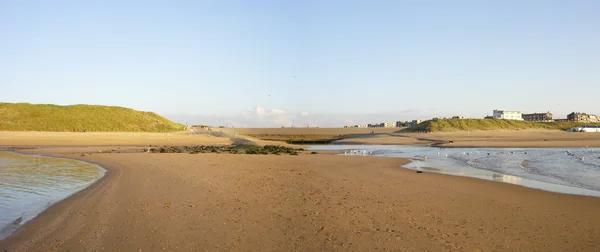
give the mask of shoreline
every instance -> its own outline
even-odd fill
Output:
[[[346,178],[350,181],[358,182],[364,179],[363,176],[377,178],[373,181],[380,181],[378,182],[374,182],[370,179],[364,180],[363,184],[372,190],[379,187],[378,185],[387,185],[386,187],[393,186],[398,187],[398,183],[389,183],[395,181],[385,177],[389,176],[404,180],[411,183],[417,183],[420,188],[423,184],[436,185],[439,187],[441,183],[442,186],[455,185],[463,185],[460,187],[451,187],[455,193],[449,194],[440,190],[438,193],[458,199],[460,198],[463,203],[470,204],[475,204],[484,207],[479,200],[474,200],[470,197],[464,199],[465,193],[472,194],[471,190],[459,189],[464,187],[471,188],[473,187],[482,189],[485,193],[477,192],[478,197],[489,198],[487,197],[494,195],[489,193],[496,191],[494,188],[500,189],[505,188],[499,191],[500,194],[513,195],[518,198],[520,197],[524,200],[516,200],[523,204],[531,199],[527,197],[517,196],[523,194],[544,199],[543,202],[554,199],[554,200],[565,201],[575,201],[580,203],[574,204],[580,207],[582,207],[588,203],[582,203],[590,201],[594,208],[600,206],[600,201],[593,197],[577,195],[571,195],[556,193],[515,185],[504,183],[496,183],[496,181],[488,181],[481,179],[465,177],[429,172],[417,175],[413,170],[404,167],[398,168],[390,165],[395,163],[402,166],[406,165],[408,159],[396,158],[387,159],[379,157],[361,157],[357,158],[349,157],[342,157],[342,158],[331,155],[331,153],[326,153],[322,154],[314,155],[310,156],[304,154],[299,157],[306,156],[301,158],[302,162],[308,162],[307,171],[310,175],[310,171],[319,172],[319,169],[310,169],[311,166],[323,166],[316,162],[310,161],[310,158],[315,158],[318,160],[330,160],[336,163],[342,163],[348,167],[351,171],[350,172],[333,168],[331,168],[325,171],[320,171],[322,176],[326,176],[329,182],[334,184],[338,183],[336,177],[341,176]],[[107,198],[103,195],[103,191],[117,187],[122,186],[124,181],[117,183],[119,178],[123,178],[128,174],[128,169],[132,169],[135,167],[134,163],[140,162],[144,162],[141,160],[136,161],[133,163],[128,161],[125,163],[121,162],[129,159],[125,157],[121,158],[118,156],[131,156],[132,159],[134,155],[140,155],[138,158],[145,154],[95,154],[90,156],[86,155],[85,158],[81,159],[75,157],[69,153],[76,151],[84,152],[89,151],[84,148],[74,148],[70,151],[67,149],[52,150],[52,148],[41,148],[39,149],[33,149],[25,150],[25,153],[17,152],[21,154],[29,155],[33,152],[39,155],[62,158],[67,158],[90,163],[103,167],[106,171],[105,175],[91,185],[63,200],[54,204],[45,210],[33,219],[26,223],[10,236],[0,242],[0,248],[7,248],[11,251],[21,251],[41,249],[41,244],[45,244],[48,246],[54,246],[57,248],[70,248],[76,250],[76,248],[84,248],[91,244],[86,244],[85,239],[83,239],[78,242],[73,238],[68,239],[62,243],[58,242],[52,241],[51,237],[62,237],[65,233],[64,229],[73,226],[72,222],[81,223],[77,221],[73,221],[73,219],[81,218],[79,213],[80,208],[86,208],[85,205],[91,203],[97,202],[100,198]],[[456,242],[455,239],[446,239],[443,244],[437,244],[430,245],[428,239],[422,240],[424,243],[415,244],[407,241],[397,240],[396,243],[400,242],[402,244],[407,245],[403,247],[408,249],[425,248],[436,248],[440,250],[452,250],[478,247],[486,249],[486,246],[481,246],[467,245],[470,244],[481,244],[484,240],[466,237],[462,237],[459,239],[460,235],[455,238],[463,242]],[[334,248],[330,246],[336,245],[324,240],[320,242],[316,242],[306,239],[313,236],[306,234],[304,236],[304,240],[296,241],[287,240],[284,236],[278,239],[284,239],[277,243],[282,248],[299,248],[302,250],[311,250],[309,248]],[[214,155],[208,154],[197,154],[198,156],[202,156],[206,159],[214,160],[213,162],[217,160],[223,161],[227,159],[221,159],[228,157],[242,161],[248,158],[251,160],[264,160],[267,162],[272,162],[270,160],[277,159],[276,163],[281,161],[288,162],[284,160],[297,160],[297,158],[291,157],[263,156],[252,156],[248,157],[238,156],[234,156],[226,154],[218,154]],[[369,197],[375,197],[380,199],[378,200],[388,201],[384,198],[391,197],[399,197],[394,195],[398,193],[413,200],[419,199],[426,200],[424,203],[432,208],[441,204],[439,204],[425,199],[432,197],[433,195],[417,191],[412,193],[420,195],[415,197],[410,194],[406,194],[405,189],[401,189],[399,190],[391,190],[397,192],[391,195],[389,191],[379,191],[384,196],[375,196],[379,194],[374,194]],[[152,162],[170,162],[170,157],[176,157],[185,158],[191,160],[200,160],[196,155],[180,154],[181,155],[161,154],[153,154],[149,155],[144,155],[153,160]],[[113,247],[107,241],[102,239],[98,241],[98,245],[93,245],[98,248],[102,244],[108,248],[135,249],[139,247],[143,247],[146,249],[152,249],[152,247],[148,247],[141,243],[140,237],[136,238],[132,237],[135,241],[136,246],[128,246],[114,245],[120,243],[112,243]],[[372,165],[376,165],[379,172],[383,172],[388,175],[382,177],[377,175],[377,172],[374,173],[363,171],[358,167],[356,168],[351,167],[356,165],[357,162],[359,166]],[[82,232],[93,232],[100,226],[93,224],[94,218],[89,219],[90,217],[83,217],[83,223],[87,223],[87,225],[94,225],[88,230],[84,227],[78,229],[84,229],[79,231],[75,230],[76,235]],[[396,232],[403,230],[404,235],[411,234],[414,232],[420,233],[422,231],[415,231],[411,225],[424,225],[422,224],[416,224],[408,219],[408,228],[402,225],[398,226]],[[367,196],[367,197],[362,200],[358,200],[353,202],[358,206],[367,207],[368,196],[368,191],[355,191],[355,194]],[[323,189],[336,191],[335,187],[321,187],[328,184],[316,183],[314,189],[325,190]],[[288,231],[293,233],[297,232],[301,233],[307,231],[301,226],[297,227],[292,225]],[[598,245],[593,245],[587,242],[582,242],[584,243],[577,245],[581,248],[600,248]],[[417,210],[423,206],[420,204],[414,205],[410,204],[405,206],[407,210],[412,210],[412,212]],[[125,215],[117,211],[112,214],[116,220],[115,225]],[[348,235],[347,231],[349,230],[344,231],[345,229],[340,226],[338,231],[330,231],[329,234],[344,234]],[[225,247],[242,249],[246,247],[239,247],[240,244],[253,244],[251,243],[240,242],[237,247],[231,244],[224,245]],[[346,236],[346,239],[350,242],[354,240],[360,240],[366,237]],[[379,208],[368,207],[368,211],[374,214],[381,211]],[[600,225],[598,227],[592,234],[596,237],[600,237]],[[452,219],[456,217],[455,215],[461,216],[459,212],[464,210],[458,209],[460,211],[448,216],[446,217]],[[510,250],[509,244],[497,244],[494,246],[498,246]],[[354,245],[349,245],[345,243],[350,248],[360,249],[360,246],[355,243],[351,243]],[[452,229],[451,226],[440,225],[438,229]],[[382,247],[393,246],[393,243],[385,243],[378,246]],[[111,222],[111,218],[98,218],[104,222]],[[207,242],[211,244],[220,244],[218,239]],[[282,210],[288,208],[283,208],[275,212],[277,212],[282,214],[290,210]],[[600,224],[600,222],[600,218],[593,218],[593,223]],[[98,208],[106,209],[105,204],[98,204]],[[533,246],[529,244],[530,248],[541,248],[539,244]],[[442,201],[447,201],[447,204],[452,201],[448,201],[443,197],[437,197]],[[293,190],[289,192],[295,194],[300,193],[300,191]],[[412,239],[415,239],[421,241],[419,234]],[[335,246],[339,249],[345,246],[339,244]],[[289,174],[283,177],[294,176],[295,173],[290,174],[286,173],[284,174]],[[323,194],[333,196],[338,195],[335,193]],[[583,213],[589,212],[591,208],[585,208],[589,210],[583,210]],[[207,207],[206,211],[212,211],[209,206],[204,206]],[[206,219],[206,215],[203,217],[196,215],[192,215],[194,216]],[[109,242],[114,242],[116,238],[107,240]],[[426,191],[433,190],[430,188],[425,187],[420,190],[427,188]],[[213,226],[213,228],[221,229],[226,227],[219,227]],[[434,226],[439,225],[433,222],[429,224]],[[235,164],[237,162],[227,161],[227,163]],[[56,232],[62,233],[57,236],[53,234]],[[500,196],[500,202],[504,202],[501,199],[506,196]],[[416,218],[424,218],[428,215],[424,215]],[[154,219],[149,219],[146,221],[156,222],[156,220],[152,221]],[[256,249],[260,250],[265,248],[260,246]],[[314,178],[318,180],[323,177],[319,176]],[[346,182],[338,185],[344,185],[349,186]],[[260,170],[266,171],[270,171],[259,167]],[[101,214],[98,215],[101,217],[109,217]],[[278,224],[272,227],[281,228]],[[316,237],[320,237],[318,233],[313,235]],[[569,210],[564,208],[560,211],[567,211]],[[476,215],[482,213],[476,212],[472,213]],[[501,223],[497,223],[493,225],[504,225]],[[185,215],[179,215],[185,219],[189,219],[184,217]],[[246,232],[246,236],[253,236]],[[221,164],[219,167],[228,167]],[[261,211],[256,208],[257,214]],[[217,199],[212,199],[218,202],[221,200]],[[519,247],[511,247],[514,249],[519,249]],[[169,209],[166,204],[164,209]],[[420,198],[426,195],[430,195],[424,198]],[[141,229],[140,232],[144,232],[145,229]],[[473,243],[473,239],[477,240],[477,242]],[[499,239],[496,243],[502,243]],[[365,241],[367,245],[372,243]],[[176,172],[178,171],[169,171],[169,173]],[[186,176],[185,172],[180,175]],[[231,214],[227,214],[224,216],[231,216]],[[329,167],[327,164],[322,167]],[[164,237],[171,237],[170,234]],[[143,222],[144,218],[139,219]],[[302,183],[308,183],[308,180]],[[89,210],[93,209],[93,207],[87,209]],[[264,184],[265,187],[270,185]],[[231,232],[236,233],[233,229]],[[345,236],[341,235],[340,239]],[[154,247],[155,250],[160,248]],[[219,155],[224,155],[221,157],[217,156]],[[291,168],[295,170],[299,168]],[[339,172],[343,172],[340,176]],[[185,211],[180,213],[182,214],[186,212]],[[336,222],[328,224],[331,225]],[[361,247],[364,248],[370,248],[368,247]],[[248,161],[244,161],[245,164]],[[296,216],[293,213],[292,216]],[[166,218],[168,216],[162,216]],[[516,225],[518,223],[512,223]],[[444,235],[441,232],[440,235]],[[454,248],[451,244],[454,244]],[[291,247],[288,245],[294,245]],[[49,242],[49,244],[44,242]],[[387,214],[382,215],[386,216]]]
[[[65,201],[74,198],[88,190],[92,190],[94,186],[97,186],[112,175],[112,172],[108,169],[96,163],[91,162],[73,157],[65,157],[49,155],[45,154],[29,153],[20,152],[16,150],[12,150],[9,148],[3,149],[0,146],[0,151],[19,154],[20,155],[31,156],[35,156],[58,159],[71,160],[84,163],[89,164],[94,166],[102,171],[102,176],[98,179],[88,185],[80,190],[74,192],[68,195],[64,198],[58,201],[52,202],[44,209],[39,213],[29,220],[23,223],[19,224],[17,229],[9,235],[3,239],[0,239],[0,243],[13,235],[23,228],[24,225],[45,215],[48,210],[52,208],[57,207]],[[27,150],[36,149],[40,149],[40,147],[36,148],[24,148]]]
[[[569,195],[579,195],[600,198],[600,190],[592,186],[573,182],[569,184],[564,184],[546,181],[533,178],[524,175],[504,173],[498,171],[473,167],[467,164],[463,167],[454,165],[449,166],[442,164],[422,164],[425,159],[414,156],[388,156],[390,155],[380,156],[373,157],[389,157],[405,159],[408,163],[403,165],[402,168],[414,171],[425,172],[430,172],[454,176],[472,178],[495,182],[506,183],[528,188]],[[367,147],[380,146],[387,146],[385,145],[349,145],[341,149],[328,149],[324,151],[333,152],[337,154],[342,154],[346,150],[359,149],[363,146]],[[552,148],[532,148],[522,147],[520,148],[497,148],[500,149],[519,149],[523,150],[532,149],[554,149]],[[446,148],[435,146],[420,146],[410,145],[417,147],[425,147],[442,149]],[[317,145],[314,149],[309,148],[309,150],[322,151]],[[366,156],[359,154],[355,155],[350,154],[342,156]],[[372,150],[368,148],[362,150]],[[458,148],[467,148],[465,147],[455,147]],[[475,147],[474,148],[482,149],[483,148]]]

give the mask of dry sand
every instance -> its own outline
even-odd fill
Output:
[[[0,131],[0,146],[109,146],[136,146],[159,145],[227,145],[232,143],[229,138],[211,136],[206,134],[165,133],[127,133],[89,132],[85,133],[77,132],[20,132]]]
[[[600,198],[558,194],[495,182],[430,173],[417,174],[413,171],[398,168],[406,160],[395,158],[358,157],[302,154],[298,156],[207,154],[116,153],[79,156],[80,149],[59,148],[49,149],[23,150],[28,152],[83,159],[108,168],[107,176],[92,186],[53,206],[37,218],[27,223],[10,237],[0,242],[0,249],[11,251],[301,251],[600,251]]]
[[[250,135],[259,135],[263,134],[272,135],[332,135],[337,136],[337,135],[360,134],[367,134],[371,132],[380,133],[389,133],[396,132],[400,130],[400,128],[225,128],[223,129],[219,128],[215,129],[216,130],[221,130],[229,132],[235,132],[239,134]]]
[[[587,147],[600,147],[600,133],[583,133],[548,130],[523,130],[521,131],[495,131],[455,132],[444,132],[424,134],[413,133],[410,136],[435,140],[450,141],[454,141],[454,144],[447,144],[442,146],[449,147],[453,146],[460,147]]]
[[[237,134],[244,135],[266,140],[278,140],[282,141],[293,140],[303,140],[307,141],[316,140],[327,140],[340,138],[342,136],[367,134],[372,132],[377,133],[391,133],[401,130],[398,128],[227,128],[225,129],[214,129],[233,134]]]
[[[430,141],[420,140],[414,137],[406,137],[399,135],[393,136],[386,134],[381,135],[377,134],[373,136],[364,135],[366,136],[347,138],[339,140],[333,141],[332,144],[359,145],[363,144],[368,145],[427,145],[431,143]]]

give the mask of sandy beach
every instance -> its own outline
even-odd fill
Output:
[[[389,251],[442,252],[513,251],[600,252],[600,106],[594,106],[600,92],[599,56],[600,1],[518,1],[384,1],[373,3],[366,1],[185,1],[4,1],[0,1],[0,203],[0,252],[42,252],[243,251],[254,252]]]
[[[598,251],[600,234],[600,198],[558,194],[488,181],[430,173],[417,174],[413,171],[399,168],[406,160],[396,158],[346,157],[323,154],[312,155],[304,153],[298,156],[211,154],[106,153],[81,156],[79,152],[91,152],[82,148],[43,148],[23,150],[23,152],[80,159],[101,165],[108,170],[107,175],[94,185],[51,207],[37,218],[27,223],[10,237],[0,242],[0,248],[9,251],[302,251],[575,251]]]
[[[347,134],[340,140],[333,141],[332,144],[373,144],[396,145],[427,145],[438,142],[441,147],[580,147],[600,147],[600,133],[578,133],[548,130],[492,131],[453,132],[417,133],[395,133],[385,128],[374,134],[365,134],[365,130],[319,128],[299,129],[276,129],[215,129],[214,132],[221,131],[229,136],[241,136],[261,145],[270,144],[290,145],[281,141],[263,140],[267,139],[291,139],[320,137],[325,138]],[[5,132],[0,132],[0,146],[136,146],[159,145],[226,145],[231,144],[231,139],[225,136],[221,137],[212,136],[207,134],[190,134],[185,132],[167,133],[114,133],[92,132],[85,133],[75,132]],[[248,136],[243,134],[248,134],[261,137]],[[448,141],[454,141],[450,145]]]

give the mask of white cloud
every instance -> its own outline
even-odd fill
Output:
[[[256,118],[252,118],[252,116],[246,116],[249,120],[256,119],[260,122],[266,126],[280,126],[289,127],[293,125],[294,116],[286,111],[281,109],[276,109],[276,108],[268,110],[258,106],[255,110],[255,114]]]
[[[272,108],[271,113],[276,114],[287,114],[287,112],[283,110],[277,109],[273,109]]]
[[[301,111],[300,116],[303,117],[309,116],[309,113],[307,112],[302,112]]]
[[[256,111],[256,115],[260,118],[264,117],[267,113],[264,108],[260,107],[258,107],[254,110]]]

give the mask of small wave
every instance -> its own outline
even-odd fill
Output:
[[[466,162],[466,163],[471,166],[475,168],[481,169],[485,169],[481,167],[484,165],[480,163],[479,163],[477,159],[471,159]]]
[[[578,158],[574,161],[589,168],[598,169],[600,169],[600,165],[599,165],[588,161],[586,161],[590,159],[580,159]]]
[[[523,160],[519,163],[519,167],[529,173],[537,175],[541,175],[536,173],[533,171],[534,170],[530,168],[525,165],[527,161],[528,160]]]
[[[527,165],[529,161],[528,160],[524,160],[520,162],[519,166],[524,170],[532,174],[547,177],[561,181],[569,184],[576,187],[593,190],[600,191],[600,188],[598,188],[588,185],[559,176],[553,174],[545,173],[533,168],[528,167]]]

